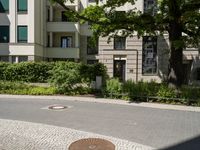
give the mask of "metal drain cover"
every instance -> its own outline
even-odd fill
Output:
[[[69,108],[67,106],[57,105],[52,105],[54,106],[49,106],[48,109],[55,110],[61,110]]]
[[[74,142],[69,146],[69,150],[115,150],[115,145],[109,141],[103,139],[95,138],[90,138],[86,139],[82,139]]]

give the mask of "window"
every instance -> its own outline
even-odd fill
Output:
[[[9,26],[0,26],[0,43],[9,43]]]
[[[50,19],[50,8],[47,8],[47,20],[49,23]]]
[[[28,61],[28,56],[18,56],[18,60],[19,64],[20,62],[24,62]]]
[[[87,60],[87,64],[95,64],[99,62],[98,60]]]
[[[0,13],[8,12],[9,10],[9,0],[0,0]]]
[[[150,74],[148,75],[156,74],[157,72],[157,37],[154,37],[147,36],[143,37],[143,48],[142,65],[142,73],[147,75]]]
[[[61,14],[61,18],[63,22],[77,22],[78,20],[71,15],[65,11],[62,11]]]
[[[123,50],[121,49],[126,49],[125,44],[126,46],[126,38],[124,37],[115,37],[114,40],[114,49],[119,50],[117,49]]]
[[[72,47],[72,37],[70,36],[65,36],[61,37],[61,47],[64,48],[68,48]]]
[[[66,14],[66,11],[62,11],[62,21],[65,22],[69,21],[68,17],[64,14]]]
[[[7,56],[0,56],[0,61],[5,62],[9,62],[9,57]]]
[[[156,1],[154,0],[144,0],[144,11],[145,13],[149,13],[153,15],[154,15],[156,11],[155,6]]]
[[[27,10],[27,0],[17,0],[17,8],[18,12],[23,12],[21,13],[25,12],[26,14]]]
[[[96,42],[92,41],[92,38],[91,37],[87,37],[87,54],[90,55],[98,54],[98,39]]]
[[[21,43],[27,43],[28,40],[27,39],[28,34],[27,31],[27,26],[18,26],[18,42]]]
[[[12,63],[17,63],[17,57],[16,56],[12,56]]]
[[[200,68],[197,68],[194,73],[195,73],[195,79],[198,81],[200,81]]]

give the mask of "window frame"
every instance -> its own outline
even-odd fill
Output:
[[[99,52],[99,41],[97,41],[96,46],[97,47],[91,47],[91,45],[89,45],[89,41],[91,37],[92,36],[87,36],[87,55],[97,55]]]
[[[3,41],[5,42],[1,41],[1,40],[0,38],[0,43],[9,43],[10,41],[10,26],[8,25],[0,25],[0,27],[8,27],[8,37],[7,41]],[[4,30],[5,30],[5,29],[4,28]]]
[[[17,26],[17,42],[20,43],[28,43],[28,26]],[[19,35],[19,28],[21,27],[26,27],[27,31],[27,33],[26,38],[27,36],[26,40],[20,40]]]
[[[8,8],[5,10],[0,10],[0,13],[9,13],[10,0],[6,0],[8,1]],[[0,1],[1,1],[2,0],[0,0]],[[0,4],[1,4],[1,3],[0,2]],[[2,7],[3,7],[3,6],[2,5]]]
[[[114,50],[125,50],[126,48],[126,39],[127,41],[126,37],[114,37],[114,45],[113,43],[114,47]],[[118,39],[124,39],[123,43],[124,41],[124,46],[123,48],[123,44],[119,44],[122,45],[118,48],[116,44]],[[120,42],[122,42],[121,40]],[[118,42],[119,42],[119,41],[118,40]]]
[[[144,76],[148,76],[157,75],[158,73],[158,47],[157,48],[158,44],[158,37],[156,36],[143,36],[142,51],[142,75]],[[151,73],[147,72],[144,71],[145,66],[145,62],[149,62],[147,64],[151,65],[152,62],[152,66],[153,66],[154,63],[156,68],[156,71],[154,72],[152,71]],[[148,45],[149,46],[144,45],[148,43],[151,43],[152,44],[151,47]],[[148,55],[148,52],[151,51],[150,53],[153,53],[150,55],[151,57],[150,59]],[[152,51],[147,49],[150,48],[154,49]],[[153,69],[153,67],[151,67],[149,67],[151,69]],[[148,39],[151,38],[151,40]],[[148,67],[146,65],[147,69]]]
[[[20,13],[24,14],[25,12],[25,14],[28,13],[28,0],[26,0],[27,4],[26,2],[26,9],[21,9],[19,8],[20,2],[20,0],[17,0],[17,12]]]

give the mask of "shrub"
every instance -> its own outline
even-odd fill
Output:
[[[112,97],[116,98],[120,97],[120,95],[122,91],[122,83],[120,83],[119,79],[115,78],[113,78],[111,79],[106,82],[106,85],[105,90],[106,94],[110,95]]]
[[[35,63],[37,62],[21,62],[23,63],[14,64],[4,63],[0,63],[0,71],[1,73],[0,78],[2,80],[13,81],[17,81],[34,82],[47,82],[49,75],[48,71],[52,69],[53,67],[53,63],[43,62]]]
[[[83,78],[88,81],[90,81],[88,82],[94,81],[96,80],[96,76],[102,76],[103,81],[105,84],[105,82],[108,78],[107,72],[107,68],[102,64],[101,63],[97,63],[92,65],[81,64],[80,67],[80,73],[82,77]]]
[[[161,85],[157,93],[157,96],[161,98],[176,98],[177,96],[177,94],[175,90],[170,88],[166,85]]]
[[[69,94],[74,92],[74,91],[77,87],[82,86],[81,83],[83,83],[81,79],[82,79],[80,73],[80,64],[72,62],[56,62],[56,63],[52,70],[48,72],[51,74],[51,78],[50,78],[49,82],[56,87],[59,93],[65,94],[69,93]]]
[[[8,66],[11,65],[10,63],[0,62],[0,80],[5,80],[6,76],[5,75],[5,71]]]

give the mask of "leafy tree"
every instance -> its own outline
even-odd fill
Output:
[[[87,21],[91,23],[91,28],[94,34],[94,37],[103,36],[103,37],[108,36],[108,40],[113,37],[117,35],[120,30],[122,36],[131,36],[136,31],[139,37],[145,35],[155,36],[160,35],[167,32],[169,36],[170,50],[169,68],[168,83],[174,87],[178,87],[182,85],[184,77],[182,59],[183,61],[183,49],[187,47],[198,47],[200,42],[200,1],[196,0],[157,0],[154,6],[149,9],[149,11],[142,12],[135,9],[133,9],[127,12],[121,12],[116,11],[116,8],[122,6],[126,3],[136,4],[135,3],[136,0],[109,0],[104,4],[99,5],[97,0],[95,6],[90,6],[81,12],[75,12],[65,5],[65,0],[50,0],[59,4],[69,12],[74,18],[78,18],[83,23]],[[69,0],[72,2],[75,0]]]

